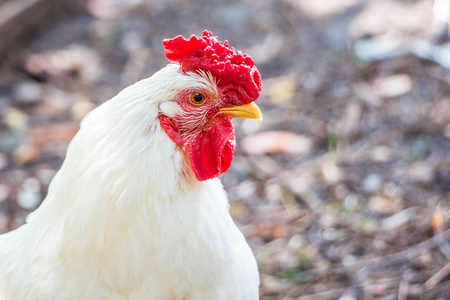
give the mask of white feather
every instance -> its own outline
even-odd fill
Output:
[[[259,276],[253,254],[229,215],[228,201],[220,181],[216,179],[200,182],[196,180],[178,148],[162,130],[158,118],[160,110],[172,115],[179,112],[174,98],[181,90],[195,86],[217,87],[208,75],[182,74],[176,65],[169,65],[153,75],[127,88],[92,112],[82,121],[80,130],[68,147],[66,159],[50,185],[46,200],[29,218],[26,224],[14,231],[0,236],[0,300],[127,299],[185,299],[258,299]]]

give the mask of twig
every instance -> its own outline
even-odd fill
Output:
[[[448,239],[450,238],[450,229],[438,234],[427,240],[418,244],[412,246],[402,251],[395,253],[377,257],[376,258],[366,259],[360,260],[355,262],[355,268],[363,268],[359,271],[359,275],[363,280],[370,273],[371,269],[381,269],[386,267],[384,266],[391,266],[395,264],[397,265],[402,263],[412,257],[418,256],[425,250],[429,250],[439,246]],[[437,239],[436,236],[440,236]]]
[[[428,291],[425,291],[421,294],[420,299],[427,300],[446,299],[450,299],[450,281],[446,281],[439,285]]]
[[[399,285],[398,294],[398,300],[407,300],[408,296],[408,293],[409,285],[407,281],[401,281]]]
[[[300,296],[297,300],[319,300],[324,299],[322,300],[333,299],[339,297],[343,294],[348,287],[340,287],[342,288],[337,288],[313,294]]]
[[[423,286],[425,290],[430,290],[433,288],[440,282],[449,274],[450,274],[450,263],[448,263],[434,275],[428,280],[425,282]]]

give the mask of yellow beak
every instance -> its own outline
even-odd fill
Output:
[[[223,108],[219,109],[219,113],[222,113],[226,115],[231,118],[241,117],[255,119],[262,121],[262,114],[259,108],[256,104],[252,102],[253,103],[238,106]]]

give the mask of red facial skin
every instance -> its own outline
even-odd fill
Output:
[[[179,94],[176,101],[180,106],[183,113],[178,116],[172,118],[161,114],[159,117],[161,126],[169,137],[179,146],[180,146],[188,157],[192,169],[197,179],[201,181],[214,178],[227,171],[231,164],[235,147],[235,138],[233,126],[229,117],[221,113],[217,114],[220,108],[228,106],[220,103],[220,98],[216,95],[205,89],[203,90],[186,90]],[[194,104],[191,100],[192,93],[202,93],[205,97],[205,101],[200,105]]]

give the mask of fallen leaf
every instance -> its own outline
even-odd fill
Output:
[[[125,7],[121,3],[117,1],[95,0],[89,0],[85,2],[87,11],[96,17],[100,19],[113,19],[121,17],[125,14]]]
[[[373,92],[379,96],[384,97],[393,97],[400,96],[407,93],[411,91],[413,87],[413,83],[411,77],[407,74],[397,74],[385,77],[380,77],[375,79],[372,85]]]
[[[368,151],[370,159],[376,162],[386,162],[392,159],[392,152],[390,148],[386,146],[377,146],[372,148]]]
[[[237,202],[239,203],[231,203],[230,206],[230,215],[235,218],[238,217],[240,217],[247,213],[248,210],[245,204]]]
[[[24,113],[20,110],[16,108],[8,108],[4,114],[3,119],[6,125],[10,128],[14,130],[20,131],[24,131],[27,127],[28,123],[28,118],[25,113]]]
[[[416,218],[419,212],[419,207],[410,207],[386,218],[382,221],[381,226],[383,230],[387,231],[391,231],[396,229]]]
[[[39,148],[32,144],[24,144],[19,147],[13,152],[13,159],[15,164],[18,165],[22,165],[32,163],[37,161],[40,157],[40,153]]]
[[[444,231],[445,227],[445,215],[443,211],[441,210],[437,210],[433,213],[433,217],[432,222],[434,232],[437,233]]]
[[[285,226],[279,225],[274,228],[272,234],[275,239],[281,238],[287,236],[288,232],[287,228]]]
[[[75,119],[80,120],[84,118],[95,106],[90,100],[89,98],[82,96],[80,96],[73,105],[71,110],[73,115]]]
[[[385,196],[379,195],[375,195],[370,198],[368,202],[368,208],[372,211],[381,214],[391,214],[396,213],[402,210],[403,208],[403,204],[401,199],[392,199]]]
[[[295,0],[297,1],[292,1],[296,7],[297,7],[305,14],[309,17],[315,19],[330,17],[341,13],[345,11],[352,6],[357,4],[361,0],[342,0],[338,1],[318,0],[313,1],[309,0]]]
[[[284,153],[298,155],[304,155],[312,151],[313,143],[311,139],[303,135],[299,135],[291,132],[283,131],[265,131],[267,132],[262,132],[246,137],[242,140],[242,147],[245,152],[249,154],[256,155],[271,153]]]
[[[407,181],[414,183],[423,184],[427,185],[432,183],[435,177],[435,168],[430,163],[424,162],[417,162],[408,167],[405,171],[405,172],[404,176]]]
[[[275,103],[281,103],[286,102],[292,99],[294,96],[296,89],[296,84],[293,78],[289,76],[290,77],[282,77],[278,82],[274,84],[270,90],[270,96],[271,100]]]
[[[326,181],[326,182],[334,184],[341,180],[342,176],[342,173],[339,167],[333,162],[329,160],[325,162],[322,166],[322,172],[323,176]]]

